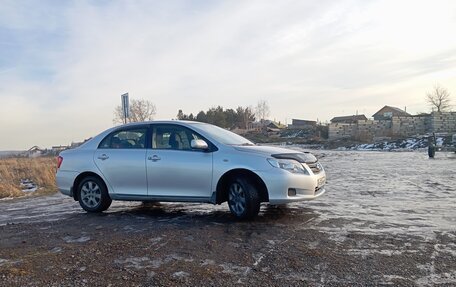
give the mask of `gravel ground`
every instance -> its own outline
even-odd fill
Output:
[[[435,160],[428,159],[425,153],[343,152],[315,151],[326,168],[328,176],[327,193],[317,200],[280,207],[263,206],[258,218],[251,222],[235,222],[229,213],[226,205],[216,206],[204,204],[168,204],[144,205],[140,203],[115,202],[107,212],[97,215],[85,213],[73,199],[58,195],[0,201],[0,286],[244,286],[456,286],[456,155],[451,153],[437,153]]]

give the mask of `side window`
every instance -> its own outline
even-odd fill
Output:
[[[191,145],[191,140],[196,139],[200,139],[202,138],[189,129],[181,126],[175,125],[158,125],[153,127],[152,144],[152,149],[161,149],[184,150],[192,150]]]
[[[106,149],[144,149],[146,146],[146,141],[147,129],[131,129],[129,130],[124,130],[118,131],[109,135],[100,143],[99,148]]]

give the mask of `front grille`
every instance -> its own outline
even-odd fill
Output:
[[[314,174],[318,174],[319,173],[323,170],[322,167],[319,162],[315,162],[313,163],[306,163],[312,171]]]

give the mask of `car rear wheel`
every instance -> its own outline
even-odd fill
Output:
[[[89,212],[101,212],[109,208],[112,201],[108,193],[105,185],[102,180],[96,177],[90,176],[83,179],[80,183],[78,187],[78,198],[80,206],[85,210]]]
[[[241,219],[252,219],[259,213],[260,207],[259,193],[255,185],[250,182],[248,178],[242,177],[234,177],[230,182],[228,186],[228,204],[231,212],[236,218]]]

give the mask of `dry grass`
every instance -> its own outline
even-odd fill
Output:
[[[55,157],[41,157],[37,158],[10,158],[0,159],[0,198],[25,196],[20,187],[20,183],[21,179],[30,179],[39,186],[39,190],[33,194],[39,194],[52,193],[57,191],[55,182],[56,162]]]

